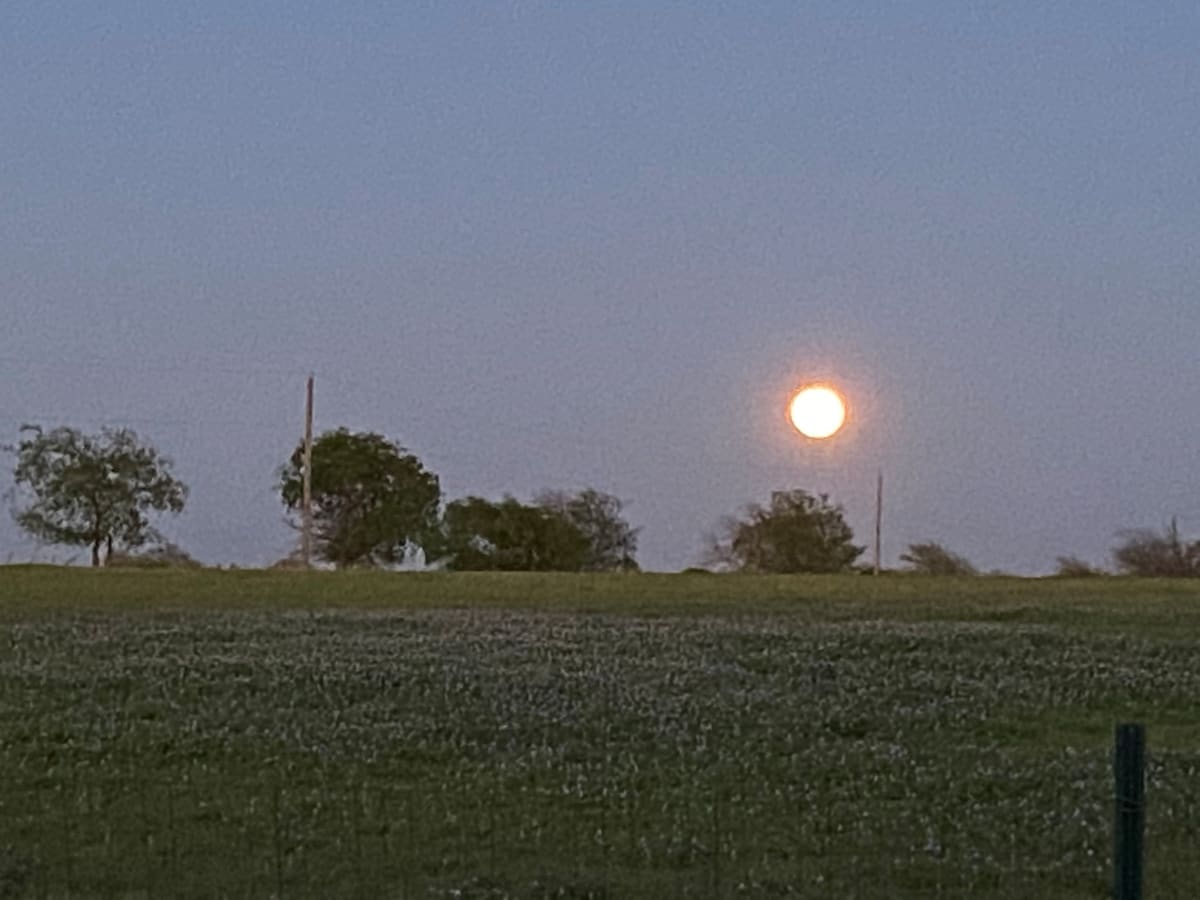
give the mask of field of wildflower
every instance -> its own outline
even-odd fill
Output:
[[[561,576],[250,572],[132,572],[0,567],[0,898],[395,898],[946,897],[1095,898],[1107,896],[1111,853],[1111,738],[1116,721],[1142,721],[1148,729],[1147,897],[1193,898],[1200,875],[1200,588],[1187,583],[1107,578],[1068,580],[767,577],[692,575]]]

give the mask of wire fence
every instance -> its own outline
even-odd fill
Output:
[[[974,833],[950,821],[934,828],[922,817],[919,799],[876,797],[877,815],[848,823],[833,806],[813,807],[801,778],[789,785],[728,785],[715,789],[698,788],[685,803],[663,804],[661,793],[611,785],[496,781],[495,787],[427,790],[375,779],[292,783],[268,773],[229,777],[204,769],[171,779],[82,775],[6,791],[0,809],[0,898],[319,898],[917,897],[1106,897],[1111,863],[1111,834],[1103,816],[1088,823],[1084,843],[1040,830],[1037,816],[995,823],[988,834]],[[1200,795],[1195,756],[1152,756],[1147,767],[1147,897],[1192,898],[1200,877]],[[1091,797],[1091,809],[1111,810],[1110,797]]]

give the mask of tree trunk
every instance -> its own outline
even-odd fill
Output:
[[[101,542],[99,538],[97,538],[92,542],[91,553],[92,559],[91,563],[93,567],[100,567],[100,550]]]
[[[105,565],[107,566],[111,564],[111,558],[113,554],[113,539],[110,533],[106,540],[106,548]]]

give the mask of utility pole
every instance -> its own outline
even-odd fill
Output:
[[[302,556],[305,569],[311,567],[312,543],[312,485],[311,481],[312,465],[313,422],[314,375],[309,374],[306,384],[306,400],[303,457],[302,506]]]
[[[881,569],[881,544],[883,489],[883,474],[880,468],[877,478],[875,532],[874,557],[874,575],[879,576]]]

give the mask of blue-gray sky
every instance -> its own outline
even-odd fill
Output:
[[[1118,528],[1161,525],[1176,514],[1185,533],[1200,533],[1200,166],[1200,8],[1191,3],[617,3],[163,2],[55,3],[7,0],[0,11],[0,438],[14,440],[20,423],[132,426],[172,456],[193,493],[186,513],[163,530],[207,562],[268,563],[290,547],[272,475],[300,433],[304,373],[317,373],[317,426],[373,429],[400,440],[440,474],[449,497],[591,485],[626,498],[648,568],[676,569],[696,562],[703,533],[724,515],[783,486],[830,492],[862,537],[870,533],[876,467],[888,476],[884,555],[892,563],[907,542],[938,539],[985,568],[1047,572],[1061,553],[1103,563]],[[787,391],[808,378],[838,378],[854,404],[854,423],[835,443],[812,447],[786,427]],[[0,557],[28,558],[36,551],[0,523]]]

